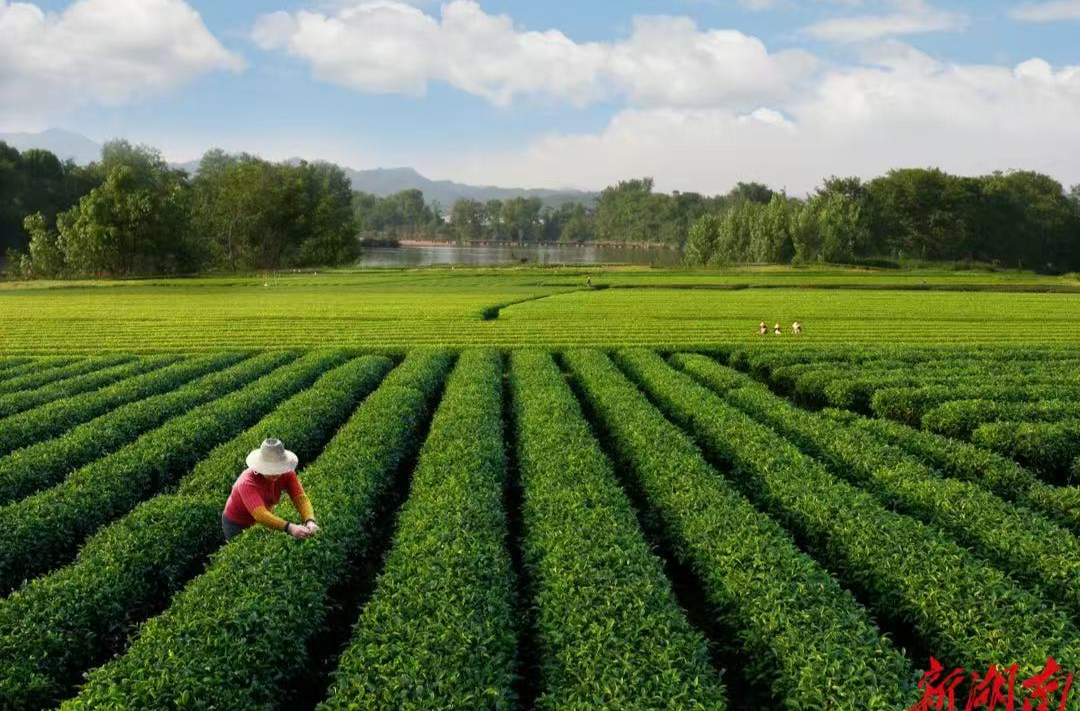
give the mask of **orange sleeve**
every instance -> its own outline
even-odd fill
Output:
[[[314,520],[314,515],[313,510],[309,499],[304,491],[299,479],[295,473],[286,474],[285,488],[300,516],[302,521]]]
[[[251,513],[256,522],[264,525],[275,530],[284,530],[286,525],[286,521],[272,513],[266,506],[260,504],[257,508],[253,509]]]
[[[294,498],[293,501],[295,507],[300,515],[302,521],[314,520],[314,515],[311,503],[306,494],[301,494],[300,498]]]

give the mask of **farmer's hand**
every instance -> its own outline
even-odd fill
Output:
[[[303,539],[309,537],[310,533],[307,527],[298,524],[290,523],[288,531],[291,536],[296,539]]]
[[[310,534],[314,535],[316,533],[321,529],[314,521],[308,521],[306,526]]]

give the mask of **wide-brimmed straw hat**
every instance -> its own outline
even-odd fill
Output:
[[[256,472],[260,474],[272,476],[284,474],[295,470],[298,464],[298,458],[296,454],[284,448],[283,443],[277,439],[266,439],[259,449],[253,450],[246,458],[247,465]]]

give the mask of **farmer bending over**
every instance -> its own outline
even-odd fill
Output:
[[[285,449],[281,441],[276,439],[266,439],[260,448],[251,452],[246,459],[248,467],[238,478],[234,484],[222,515],[222,527],[227,541],[256,523],[260,523],[272,529],[284,531],[296,539],[303,539],[319,530],[315,522],[312,507],[295,472],[298,461],[297,455]],[[273,507],[278,503],[282,490],[286,491],[304,521],[303,525],[288,522],[272,513]]]

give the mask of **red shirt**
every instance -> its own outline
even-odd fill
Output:
[[[247,527],[254,524],[255,520],[251,512],[260,507],[265,507],[270,511],[278,503],[283,489],[295,502],[304,492],[295,472],[289,472],[274,479],[269,478],[255,472],[251,469],[247,469],[238,478],[234,484],[224,511],[226,517],[236,524]]]

